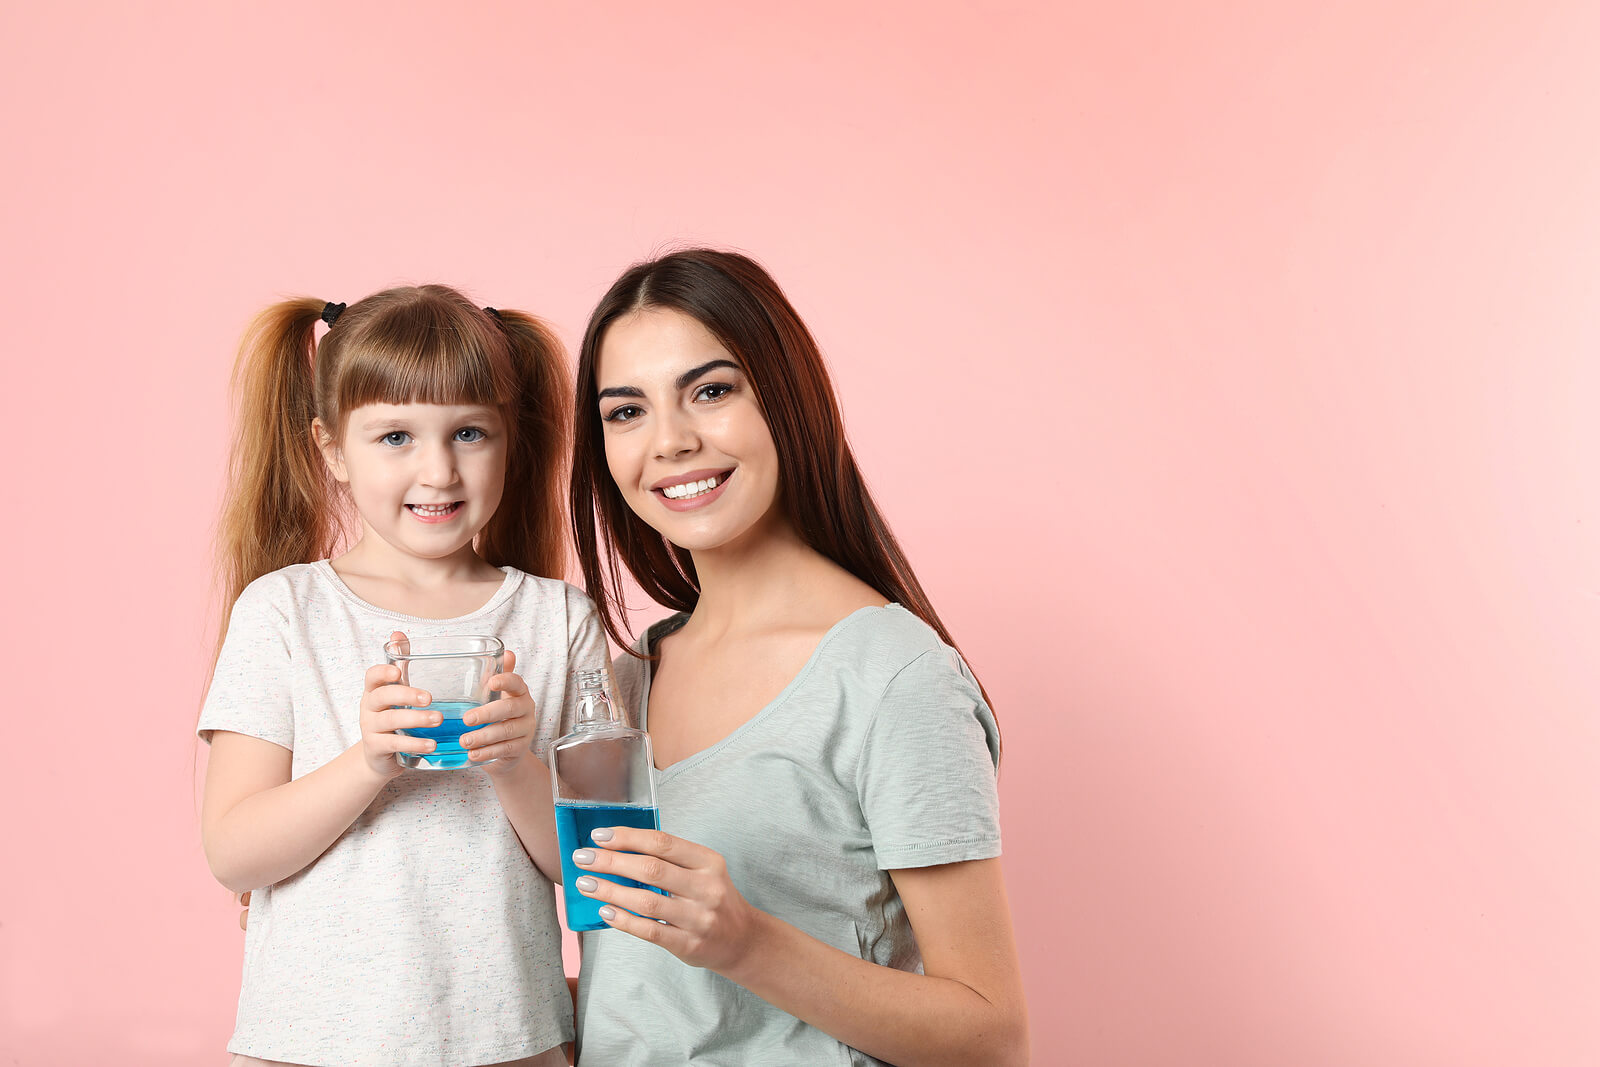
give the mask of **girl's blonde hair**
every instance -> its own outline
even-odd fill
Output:
[[[338,440],[351,410],[370,403],[482,404],[499,410],[509,433],[504,492],[496,512],[477,537],[477,551],[493,566],[511,565],[534,575],[562,578],[567,562],[564,476],[570,447],[568,418],[572,389],[565,353],[553,332],[537,318],[517,311],[479,308],[453,287],[429,285],[384,290],[342,310],[319,345],[313,331],[331,305],[308,297],[283,301],[261,312],[244,335],[233,376],[237,415],[227,493],[218,533],[217,563],[223,599],[218,651],[238,596],[254,579],[283,567],[329,557],[352,527],[348,501],[327,470],[312,430],[313,419]]]

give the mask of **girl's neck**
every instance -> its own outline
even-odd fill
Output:
[[[361,598],[379,607],[421,617],[446,618],[467,614],[488,601],[506,575],[486,562],[468,546],[447,558],[427,559],[398,552],[371,534],[364,536],[344,554],[329,561],[336,574]]]

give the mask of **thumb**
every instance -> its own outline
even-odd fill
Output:
[[[503,673],[510,673],[514,672],[516,661],[516,654],[512,651],[507,649],[504,654],[504,660]]]

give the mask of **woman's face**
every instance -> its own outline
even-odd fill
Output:
[[[771,523],[785,521],[775,507],[780,479],[775,445],[747,377],[727,350],[694,318],[668,308],[644,308],[616,320],[607,331],[600,347],[596,370],[598,411],[603,423],[606,458],[610,473],[627,503],[638,516],[674,544],[690,551],[710,551],[760,536]]]

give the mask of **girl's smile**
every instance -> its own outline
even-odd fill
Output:
[[[405,504],[406,508],[421,522],[432,524],[442,523],[450,521],[462,513],[464,501],[455,501],[444,504]]]

